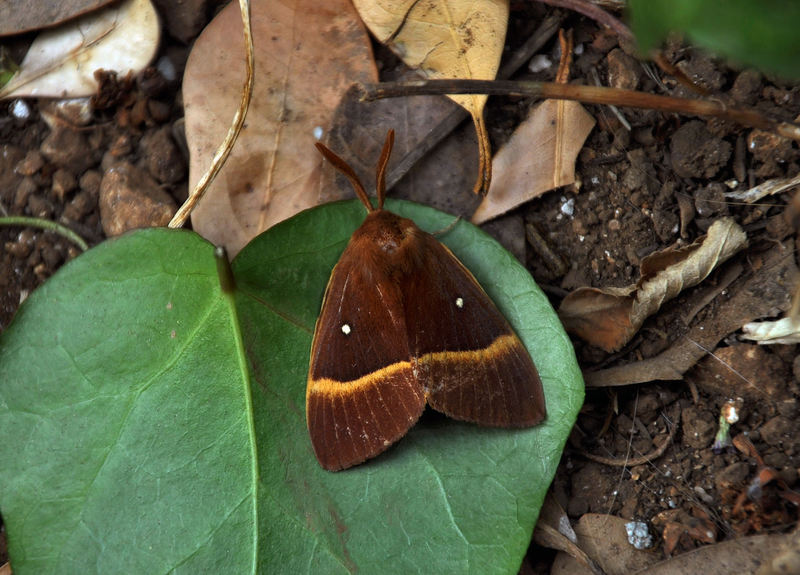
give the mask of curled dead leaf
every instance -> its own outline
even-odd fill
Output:
[[[732,218],[723,218],[713,223],[707,234],[688,246],[676,249],[672,247],[644,258],[641,267],[642,276],[637,284],[623,288],[579,288],[566,296],[559,309],[559,315],[566,329],[592,344],[609,352],[616,351],[626,344],[641,326],[645,319],[657,311],[663,303],[673,298],[684,289],[698,284],[709,275],[711,271],[747,245],[746,234]]]
[[[658,380],[681,380],[700,359],[708,356],[709,350],[714,350],[724,338],[740,329],[742,325],[771,313],[773,309],[786,310],[789,306],[789,286],[795,285],[799,272],[795,262],[794,240],[774,244],[769,250],[760,254],[753,254],[750,273],[743,273],[744,266],[738,262],[727,266],[719,275],[716,285],[687,294],[686,308],[690,317],[703,308],[724,290],[725,305],[710,305],[702,323],[698,321],[681,337],[675,340],[669,348],[654,357],[595,371],[584,371],[584,379],[587,387],[621,386]],[[749,381],[736,388],[734,395],[739,395],[751,387]],[[753,392],[761,395],[763,391],[752,388]],[[731,394],[732,388],[719,393]]]
[[[640,326],[633,326],[631,314],[634,301],[635,285],[624,288],[596,288],[590,287],[578,288],[566,296],[559,309],[559,316],[566,329],[591,343],[609,351],[620,348]]]

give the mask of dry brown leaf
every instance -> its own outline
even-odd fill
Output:
[[[698,284],[709,275],[711,271],[747,245],[746,234],[732,218],[723,218],[713,223],[707,234],[685,248],[665,250],[645,258],[641,265],[642,278],[637,284],[623,288],[579,288],[566,296],[559,309],[559,315],[566,329],[592,344],[610,352],[615,351],[625,345],[641,326],[644,320],[660,308],[663,303],[673,298],[684,289]]]
[[[97,69],[112,70],[124,74],[130,71],[139,72],[152,60],[158,46],[160,27],[156,11],[149,0],[126,0],[121,3],[92,13],[41,34],[34,40],[21,64],[19,73],[0,89],[0,99],[21,96],[48,97],[76,97],[92,95],[99,89],[94,74]]]
[[[578,546],[608,575],[627,575],[638,570],[644,569],[657,562],[659,557],[648,551],[636,549],[629,543],[625,527],[628,520],[618,517],[602,514],[584,514],[579,520],[575,528],[578,540]],[[575,574],[592,573],[587,567],[565,553],[560,551],[554,562],[551,574]]]
[[[388,165],[387,184],[391,196],[425,204],[466,219],[473,213],[481,198],[470,191],[477,172],[477,165],[463,160],[475,149],[475,134],[471,126],[463,125],[452,131],[454,123],[464,118],[464,110],[448,99],[434,96],[418,96],[401,99],[386,99],[369,102],[360,101],[362,91],[355,85],[343,98],[335,114],[326,144],[348,162],[369,188],[375,177],[374,159],[380,155],[383,143],[381,135],[391,128],[396,130],[395,146]],[[510,214],[488,223],[485,230],[521,261],[525,258],[524,224],[519,214]],[[320,202],[352,196],[352,186],[327,162],[322,169]],[[428,145],[427,136],[439,142],[432,150]],[[452,135],[438,141],[437,136],[442,133]]]
[[[701,573],[705,575],[727,575],[745,573],[755,573],[762,565],[777,556],[792,539],[792,535],[757,535],[704,546],[648,567],[638,572],[644,575],[683,575],[687,573]]]
[[[472,223],[481,224],[555,188],[575,183],[574,167],[578,154],[596,121],[578,102],[561,100],[544,100],[515,131],[508,142],[498,151],[493,160],[493,179],[488,193],[472,217]]]
[[[379,41],[387,45],[410,67],[416,69],[427,78],[446,79],[456,78],[493,80],[496,76],[503,50],[508,19],[509,6],[507,0],[474,0],[467,2],[460,0],[354,0],[354,4],[365,23]],[[486,95],[451,95],[451,99],[466,109],[472,116],[478,133],[479,149],[479,175],[475,187],[475,192],[488,190],[491,179],[491,153],[488,136],[483,119],[483,110],[487,99]]]
[[[0,36],[13,35],[55,26],[65,21],[93,11],[113,1],[114,0],[61,0],[57,2],[24,0],[3,0],[0,4]]]
[[[410,199],[468,218],[474,211],[481,199],[470,192],[476,179],[477,163],[469,160],[476,148],[474,132],[461,127],[468,112],[449,99],[438,96],[414,96],[363,101],[363,86],[354,85],[342,99],[336,111],[325,143],[347,160],[366,184],[375,176],[372,159],[380,155],[384,140],[383,136],[390,128],[396,131],[395,145],[387,174],[387,188],[392,196]],[[507,79],[524,66],[536,52],[552,39],[563,19],[562,13],[553,13],[542,21],[522,46],[506,58],[497,77]],[[414,80],[419,75],[408,68],[386,69],[383,80],[392,81]],[[350,191],[350,182],[331,177],[337,172],[324,166],[322,195],[325,199],[326,185],[330,182],[331,190],[337,186],[332,182],[340,182]],[[524,253],[524,238],[519,242]]]
[[[480,200],[470,189],[475,179],[476,165],[462,159],[475,148],[475,134],[471,127],[465,124],[459,127],[431,150],[419,155],[418,146],[430,130],[442,108],[446,106],[463,118],[463,110],[447,99],[428,96],[406,98],[390,111],[384,103],[388,101],[342,103],[351,110],[338,117],[330,133],[330,148],[341,152],[342,157],[353,167],[367,186],[375,179],[374,165],[369,165],[366,160],[374,159],[380,154],[382,142],[375,137],[394,125],[398,127],[394,149],[398,151],[389,161],[387,179],[391,197],[413,201],[468,219]],[[520,261],[525,260],[525,230],[521,215],[514,212],[488,222],[484,229]],[[321,201],[352,196],[352,186],[327,163],[322,168]],[[355,117],[363,121],[363,125],[351,120]],[[353,91],[358,98],[359,90]]]
[[[223,244],[232,256],[256,235],[271,226],[318,202],[321,157],[314,148],[315,129],[327,129],[334,109],[351,83],[377,81],[377,76],[368,39],[350,3],[345,0],[321,3],[304,0],[292,2],[268,2],[262,0],[251,5],[251,16],[255,53],[255,85],[246,125],[239,137],[226,164],[192,215],[193,228],[215,244]],[[241,19],[238,5],[231,3],[213,20],[197,40],[188,61],[183,85],[190,164],[189,184],[191,189],[209,164],[216,148],[223,139],[239,102],[245,67]]]

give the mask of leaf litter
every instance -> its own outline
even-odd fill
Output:
[[[730,466],[742,462],[743,455],[710,453],[718,410],[716,404],[728,399],[722,388],[713,392],[703,378],[668,384],[653,380],[680,380],[701,357],[711,361],[718,345],[734,351],[722,357],[721,370],[738,369],[742,355],[734,335],[743,323],[787,311],[796,259],[788,241],[774,245],[771,231],[781,217],[779,207],[760,205],[746,209],[720,201],[709,213],[681,209],[679,221],[676,203],[706,209],[710,204],[701,198],[706,185],[728,182],[735,175],[759,172],[754,183],[765,177],[791,181],[797,174],[797,157],[787,157],[780,166],[763,160],[769,153],[745,149],[711,178],[675,179],[664,151],[682,119],[640,111],[622,110],[632,127],[628,133],[596,106],[601,122],[578,157],[577,170],[585,189],[574,200],[574,215],[563,213],[559,194],[546,194],[520,211],[571,264],[566,276],[553,277],[552,272],[539,270],[537,261],[528,261],[540,283],[562,295],[580,285],[604,286],[632,284],[642,257],[677,240],[676,230],[689,241],[705,232],[715,217],[732,214],[747,228],[751,247],[741,256],[712,274],[699,285],[680,294],[649,319],[621,353],[609,355],[577,342],[578,355],[588,371],[587,382],[597,385],[612,380],[627,386],[599,396],[592,393],[577,428],[590,447],[601,441],[602,453],[624,454],[628,445],[642,454],[649,451],[648,434],[657,422],[660,409],[682,396],[693,397],[692,416],[683,421],[675,449],[669,449],[655,466],[645,465],[610,475],[601,466],[566,453],[571,473],[556,479],[555,491],[565,495],[564,507],[573,520],[590,511],[651,517],[671,503],[689,511],[688,502],[708,508],[722,538],[734,537],[724,520],[713,514],[721,504],[714,479]],[[785,367],[789,376],[769,384],[776,392],[771,398],[748,399],[736,429],[750,432],[766,459],[779,462],[776,468],[785,474],[799,467],[791,438],[798,435],[792,406],[798,395],[792,347],[779,346],[765,353]],[[733,97],[747,98],[749,72],[731,71],[692,51],[668,51],[667,56],[706,79],[722,73]],[[577,77],[588,78],[590,68],[603,69],[606,46],[613,43],[612,35],[584,22],[579,25],[586,50],[576,61]],[[755,75],[757,101],[798,113],[792,88]],[[712,136],[736,144],[739,138],[746,142],[747,130],[715,125]],[[756,536],[754,546],[768,550],[781,536]],[[621,366],[627,375],[611,378],[612,370]],[[680,543],[676,554],[699,543]],[[719,543],[703,549],[725,551]],[[511,108],[497,103],[493,113]],[[583,491],[580,477],[591,476]],[[15,246],[17,236],[2,236]],[[786,196],[776,196],[772,203],[781,204]],[[533,14],[511,13],[515,19]],[[682,325],[679,317],[686,317],[690,325]],[[666,90],[675,89],[667,77]],[[607,494],[618,493],[610,502]],[[638,381],[648,385],[629,386]]]
[[[355,0],[355,5],[362,19],[379,41],[388,45],[411,68],[428,78],[494,79],[498,71],[505,40],[509,7],[508,0],[479,0],[466,3],[456,0],[426,0],[419,2],[404,0]],[[484,110],[488,97],[484,95],[447,95],[455,102],[466,109],[472,117],[476,130],[479,150],[478,175],[474,187],[475,193],[488,191],[491,180],[491,151],[488,132],[484,119]]]
[[[312,2],[279,3],[259,2],[253,4],[251,14],[255,53],[255,84],[246,126],[236,143],[227,162],[192,216],[193,228],[215,244],[225,245],[230,255],[235,255],[247,242],[272,225],[318,203],[322,158],[314,151],[315,129],[326,131],[339,100],[353,81],[371,81],[377,77],[368,39],[349,2],[340,0],[323,4]],[[194,185],[208,165],[218,143],[222,141],[238,104],[241,84],[244,77],[244,54],[238,5],[232,4],[221,11],[196,41],[187,65],[183,87],[186,110],[186,131],[190,154],[190,185]]]
[[[587,137],[595,125],[595,120],[579,102],[547,99],[531,109],[528,118],[519,125],[509,140],[498,152],[493,161],[494,177],[486,195],[470,220],[476,224],[480,224],[507,212],[533,199],[550,190],[575,183],[575,161]],[[572,39],[566,40],[562,32],[560,36],[561,57],[557,81],[563,83],[567,82],[573,47]]]
[[[590,343],[610,352],[618,350],[630,340],[647,318],[658,310],[662,304],[678,295],[682,290],[695,285],[706,277],[719,265],[747,246],[746,234],[732,219],[726,218],[713,223],[706,236],[697,240],[691,245],[678,248],[673,247],[650,255],[641,262],[641,279],[635,284],[620,288],[580,288],[570,293],[562,301],[559,314],[566,328]]]

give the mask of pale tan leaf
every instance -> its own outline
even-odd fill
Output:
[[[351,82],[376,82],[377,76],[368,38],[350,3],[345,0],[322,3],[303,0],[292,2],[268,2],[263,0],[252,4],[251,16],[255,53],[255,85],[245,127],[236,142],[228,161],[192,215],[193,228],[213,243],[225,245],[230,254],[235,254],[253,237],[271,226],[318,202],[322,160],[315,148],[315,130],[327,130],[334,109]],[[216,148],[224,137],[238,104],[245,70],[241,20],[238,5],[231,3],[213,20],[197,40],[187,63],[183,87],[186,116],[187,141],[190,151],[190,189],[206,169]]]
[[[94,12],[59,27],[40,34],[34,41],[21,64],[19,73],[0,90],[0,98],[25,96],[46,97],[77,97],[91,95],[97,91],[98,85],[93,74],[97,69],[112,70],[125,75],[129,70],[136,73],[142,69],[152,60],[158,46],[160,27],[156,12],[149,0],[126,0],[120,4]]]
[[[747,245],[746,233],[730,218],[723,218],[713,223],[707,234],[689,246],[678,249],[668,249],[645,258],[642,263],[642,279],[635,285],[624,288],[579,288],[566,296],[560,307],[559,315],[566,329],[592,344],[608,351],[616,351],[626,344],[641,326],[646,318],[657,311],[663,303],[674,297],[684,289],[698,284],[709,275],[711,271]]]
[[[467,2],[460,0],[354,0],[355,6],[367,26],[378,39],[387,45],[409,66],[417,70],[427,78],[453,78],[493,80],[496,76],[503,50],[508,19],[509,5],[507,0],[474,0]],[[488,190],[491,179],[491,153],[488,136],[483,119],[483,109],[488,97],[484,95],[453,95],[449,97],[462,106],[472,115],[478,133],[480,160],[479,176],[475,191]]]
[[[545,100],[535,108],[526,120],[515,130],[507,144],[498,151],[493,160],[493,177],[489,191],[472,217],[472,223],[479,224],[498,216],[552,189],[575,182],[574,166],[578,154],[596,121],[578,102],[561,100]]]
[[[753,322],[744,324],[742,338],[758,342],[760,344],[791,344],[800,343],[800,321],[792,317],[787,317],[774,321]]]
[[[796,574],[800,573],[800,533],[795,528],[794,532],[787,536],[787,539],[782,546],[780,541],[770,540],[775,546],[771,549],[765,560],[755,575],[781,575]]]

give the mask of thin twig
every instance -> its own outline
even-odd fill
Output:
[[[678,407],[673,418],[673,424],[669,431],[667,439],[660,446],[649,453],[636,458],[625,458],[621,459],[599,456],[579,449],[579,452],[582,456],[595,462],[611,466],[632,467],[650,462],[663,455],[667,448],[674,440],[680,420],[681,411]]]
[[[420,80],[418,81],[392,82],[361,85],[363,100],[369,101],[381,98],[437,94],[479,94],[550,98],[572,100],[594,104],[611,104],[628,107],[649,109],[693,115],[717,117],[739,123],[746,126],[777,132],[781,136],[800,141],[800,125],[784,122],[765,116],[754,110],[729,107],[717,100],[703,100],[663,96],[630,90],[593,86],[583,86],[541,82],[469,80]]]
[[[619,35],[630,41],[634,38],[632,32],[624,23],[601,8],[584,0],[537,0],[541,3],[563,8],[582,14],[594,20],[600,24],[604,25],[615,31]]]
[[[458,106],[431,129],[419,145],[412,146],[409,152],[399,160],[395,166],[387,175],[387,189],[392,189],[402,178],[420,159],[424,157],[459,125],[468,115],[464,108]],[[548,16],[545,20],[529,38],[509,59],[501,68],[497,77],[503,79],[509,78],[516,72],[537,52],[550,40],[564,20],[564,16],[559,14]]]

